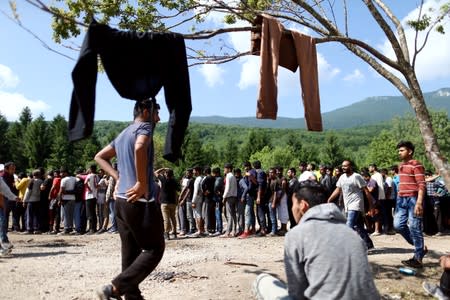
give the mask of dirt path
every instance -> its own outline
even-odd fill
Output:
[[[283,265],[283,237],[250,238],[245,240],[214,238],[181,239],[168,241],[165,254],[159,266],[140,286],[145,299],[253,299],[251,288],[254,279],[260,272],[269,272],[285,280]],[[12,257],[0,258],[0,299],[32,300],[37,299],[95,299],[95,289],[109,282],[120,270],[120,245],[119,236],[108,234],[88,236],[67,236],[29,235],[9,234],[10,240],[15,245]],[[440,274],[438,263],[439,256],[450,250],[450,236],[436,237],[426,237],[425,241],[430,251],[424,261],[425,268],[415,276],[406,276],[399,273],[400,260],[410,258],[413,249],[397,234],[393,236],[378,236],[373,239],[377,250],[369,256],[379,291],[388,299],[429,299],[422,290],[421,283],[425,280],[438,281]]]

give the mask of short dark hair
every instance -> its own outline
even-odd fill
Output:
[[[294,168],[289,168],[289,169],[291,172],[292,173],[295,175],[296,175],[296,169]]]
[[[150,111],[159,110],[160,108],[159,104],[153,99],[143,99],[145,100],[136,101],[133,112],[134,119],[135,118],[141,114],[145,110],[143,109],[147,109]]]
[[[325,188],[320,184],[315,181],[311,180],[305,180],[307,181],[300,182],[297,186],[295,192],[295,196],[298,200],[302,200],[306,201],[309,205],[311,207],[325,203],[327,200]]]
[[[408,141],[400,141],[397,145],[396,149],[397,148],[398,149],[402,147],[404,147],[412,151],[413,154],[415,150],[415,147],[412,142]]]
[[[4,169],[7,170],[5,169],[10,169],[8,168],[15,165],[15,163],[10,161],[11,162],[6,162],[4,165]]]
[[[259,169],[261,168],[261,162],[259,160],[255,160],[253,163],[254,168]]]
[[[211,174],[211,167],[208,166],[204,168],[204,174],[208,174],[207,175]]]

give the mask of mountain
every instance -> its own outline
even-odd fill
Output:
[[[404,97],[400,96],[379,96],[367,98],[359,102],[328,112],[321,114],[325,129],[339,129],[350,128],[365,125],[371,125],[389,121],[397,116],[403,116],[407,113],[413,114],[413,110]],[[260,120],[253,117],[247,117],[231,118],[219,116],[197,117],[191,115],[190,122],[197,123],[225,125],[238,125],[246,127],[269,128],[305,129],[305,122],[304,118],[292,118],[278,117],[277,120]],[[444,110],[450,115],[450,88],[442,88],[434,92],[424,93],[426,103],[429,109],[436,110]]]

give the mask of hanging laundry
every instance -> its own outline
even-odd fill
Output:
[[[304,107],[307,129],[313,131],[322,131],[322,123],[318,82],[317,56],[314,38],[295,31],[286,31],[281,23],[273,17],[266,15],[260,15],[255,20],[254,25],[261,26],[261,32],[252,32],[251,36],[252,48],[251,50],[253,54],[261,56],[260,79],[260,83],[257,104],[257,118],[262,119],[276,119],[278,107],[277,102],[277,88],[278,66],[280,65],[294,72],[300,67],[300,81],[302,92],[302,99]]]
[[[184,39],[182,35],[174,33],[160,33],[125,31],[120,31],[98,23],[94,20],[90,25],[84,39],[79,58],[72,73],[74,88],[71,101],[69,119],[69,140],[74,141],[91,135],[93,130],[95,107],[95,94],[97,75],[97,56],[101,57],[101,62],[110,81],[119,94],[124,98],[138,101],[143,99],[154,98],[163,86],[167,108],[170,115],[163,157],[172,162],[176,161],[181,155],[181,148],[189,121],[190,114],[192,110],[188,69]]]

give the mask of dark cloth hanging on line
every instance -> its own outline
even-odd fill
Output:
[[[95,103],[95,95],[97,76],[97,55],[101,58],[104,69],[110,81],[119,94],[124,98],[138,101],[143,99],[154,98],[163,86],[167,108],[170,115],[163,157],[172,162],[176,161],[181,155],[181,148],[189,121],[190,114],[192,110],[188,69],[184,39],[182,35],[174,33],[160,33],[125,31],[120,31],[98,23],[94,20],[89,27],[81,49],[79,58],[72,73],[74,88],[71,101],[69,119],[69,140],[73,141],[84,138],[92,134],[94,121]]]
[[[254,20],[254,25],[261,25],[261,32],[252,32],[251,39],[252,54],[261,55],[260,80],[259,93],[257,103],[257,118],[262,119],[277,119],[277,87],[278,65],[286,68],[295,73],[298,67],[300,70],[300,80],[302,91],[302,98],[304,107],[307,129],[313,131],[323,131],[322,124],[318,80],[317,56],[315,42],[314,38],[295,31],[290,31],[287,35],[282,24],[276,19],[267,15],[260,15]]]

